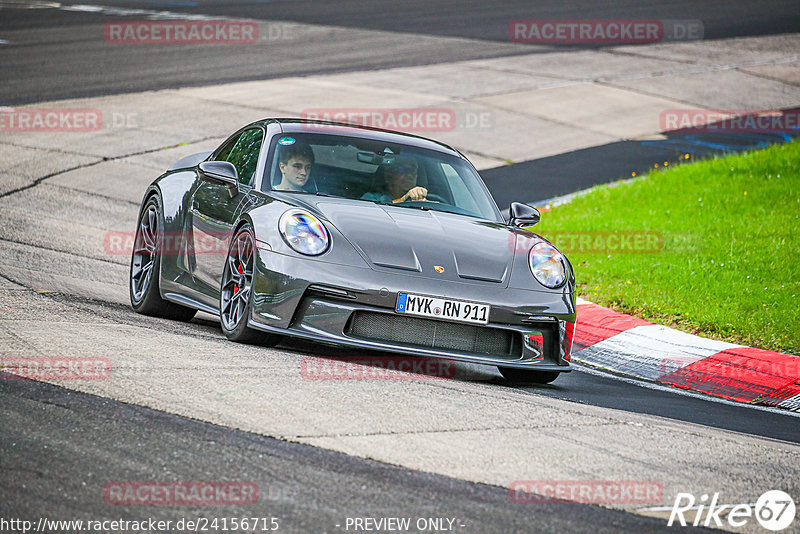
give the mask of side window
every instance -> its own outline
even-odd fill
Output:
[[[222,147],[218,149],[213,159],[215,161],[228,161],[228,157],[232,149],[238,140],[242,136],[238,136],[228,140]]]
[[[227,147],[224,147],[217,159],[224,159],[232,164],[236,167],[240,183],[246,185],[251,185],[256,168],[260,150],[263,139],[263,131],[259,128],[245,130],[227,154],[225,154]]]

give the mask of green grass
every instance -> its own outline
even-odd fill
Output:
[[[588,193],[542,214],[542,220],[534,229],[566,252],[575,269],[579,295],[593,302],[692,333],[771,350],[800,355],[800,141],[761,150],[657,170],[633,180],[594,188]],[[596,245],[616,244],[607,237],[627,231],[646,232],[664,241],[644,253],[621,253],[617,250],[580,249],[565,231],[587,233]]]

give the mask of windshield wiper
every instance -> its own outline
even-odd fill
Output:
[[[393,203],[378,201],[370,201],[376,204],[383,205],[398,207],[409,209],[419,209],[425,211],[436,211],[430,207],[422,205],[407,205],[403,203]]]
[[[334,198],[347,198],[341,196],[324,193],[317,191],[318,192],[306,191],[300,191],[286,190],[272,189],[271,191],[275,192],[291,194],[313,195],[318,196]]]

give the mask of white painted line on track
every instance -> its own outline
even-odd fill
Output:
[[[120,17],[135,16],[145,18],[149,20],[227,20],[231,17],[219,16],[213,16],[207,15],[155,10],[104,6],[100,5],[78,4],[76,5],[62,5],[58,8],[65,11],[92,13]]]
[[[21,0],[0,0],[0,9],[6,8],[17,9],[29,9],[52,8],[57,8],[61,7],[61,4],[57,2],[52,2],[40,1],[40,2],[28,0],[27,1]]]

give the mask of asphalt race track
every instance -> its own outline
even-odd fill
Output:
[[[740,1],[693,2],[689,0],[648,2],[621,1],[608,5],[587,0],[570,3],[568,7],[556,0],[532,3],[526,0],[485,2],[479,0],[432,2],[278,1],[194,2],[146,1],[73,3],[136,9],[152,13],[169,12],[276,21],[272,37],[268,26],[257,44],[233,59],[228,48],[173,46],[152,55],[152,46],[110,46],[96,38],[107,21],[143,18],[143,12],[124,15],[89,10],[41,9],[14,10],[14,16],[0,19],[1,38],[17,45],[13,49],[0,45],[0,70],[4,75],[0,105],[21,104],[45,100],[298,75],[383,68],[531,53],[530,47],[508,41],[508,22],[517,19],[623,18],[702,19],[707,39],[795,32],[800,28],[800,14],[793,0],[770,0],[759,2],[759,17],[752,16],[752,2]],[[281,22],[322,26],[280,26]],[[545,52],[553,47],[542,47],[536,52]]]
[[[409,531],[504,532],[658,532],[667,529],[668,509],[678,492],[721,494],[722,503],[753,503],[766,490],[782,489],[800,497],[800,418],[795,414],[677,393],[579,367],[545,387],[511,387],[495,369],[459,364],[453,381],[414,377],[402,380],[314,381],[300,375],[307,358],[353,357],[353,352],[289,341],[273,349],[228,343],[215,318],[201,313],[187,324],[135,315],[127,303],[128,257],[98,250],[109,230],[133,230],[142,190],[161,170],[184,154],[213,148],[227,130],[164,90],[336,73],[372,73],[386,69],[552,53],[554,48],[508,42],[508,22],[515,19],[644,18],[703,20],[706,39],[772,37],[796,44],[800,18],[797,1],[731,2],[588,2],[427,2],[157,1],[69,3],[0,1],[0,107],[139,93],[141,114],[164,115],[181,124],[169,131],[145,130],[146,143],[130,135],[102,137],[102,144],[61,146],[56,135],[48,150],[28,139],[0,131],[0,160],[15,170],[0,175],[0,356],[71,356],[112,357],[113,379],[58,385],[0,375],[0,521],[11,518],[159,520],[235,517],[279,518],[281,532],[364,532],[346,522],[351,518],[443,519],[442,527]],[[512,199],[542,200],[619,178],[686,151],[680,138],[623,139],[480,171],[502,208]],[[100,38],[108,21],[170,16],[256,18],[267,29],[263,39],[250,47],[111,45]],[[259,487],[257,504],[142,506],[110,504],[103,489],[120,481],[246,481]],[[657,481],[664,493],[658,503],[582,504],[570,502],[514,503],[507,486],[516,480],[561,481]],[[607,50],[610,61],[650,59],[647,52]],[[229,113],[241,118],[263,107],[236,101]],[[519,190],[530,175],[543,177],[536,194]],[[751,523],[735,532],[765,532]],[[94,179],[99,168],[121,170]],[[742,146],[759,146],[765,140],[752,138]],[[364,352],[355,356],[373,360],[381,356]],[[50,526],[49,532],[78,531]],[[800,532],[797,520],[787,532]]]
[[[298,445],[138,407],[73,392],[46,384],[4,379],[0,384],[2,402],[4,497],[0,512],[4,516],[35,517],[47,510],[51,517],[98,517],[98,496],[107,480],[153,480],[168,474],[179,479],[246,480],[258,483],[261,497],[257,506],[225,507],[228,516],[278,517],[285,528],[295,532],[332,532],[349,517],[444,517],[456,519],[457,530],[481,532],[524,532],[534,518],[539,531],[584,531],[596,525],[596,532],[643,531],[668,531],[663,521],[594,506],[569,503],[538,503],[532,519],[530,509],[509,502],[507,490],[396,467],[304,445]],[[41,463],[61,465],[57,483],[45,472],[18,468]],[[135,520],[143,516],[136,506],[121,506],[114,510],[114,517]],[[182,517],[215,517],[202,506],[181,508]],[[175,511],[163,508],[145,515],[162,520],[174,519]]]

